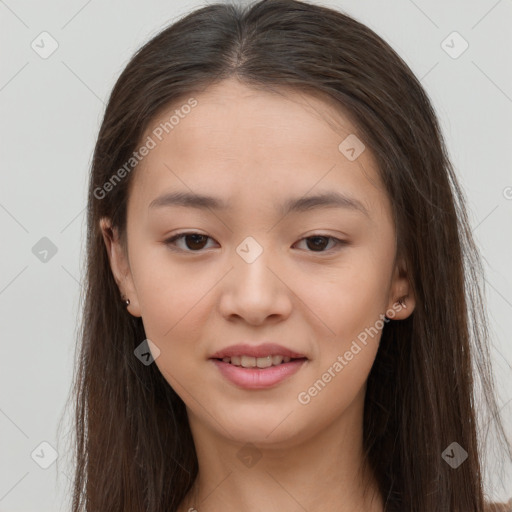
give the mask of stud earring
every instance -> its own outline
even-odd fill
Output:
[[[128,299],[126,299],[123,295],[122,300],[124,303],[125,307],[128,307],[130,304],[130,300]]]

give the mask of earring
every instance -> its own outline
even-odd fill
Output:
[[[125,307],[128,307],[130,304],[130,300],[128,299],[126,299],[123,295],[122,300],[124,303]]]
[[[407,305],[405,303],[406,296],[405,296],[403,297],[402,297],[398,299],[398,304],[399,302],[400,306],[406,309],[407,307]]]

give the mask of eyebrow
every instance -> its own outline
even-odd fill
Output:
[[[332,191],[328,191],[314,195],[306,196],[298,198],[291,198],[285,201],[280,208],[280,214],[284,216],[290,213],[299,212],[304,212],[319,208],[342,208],[360,212],[370,218],[369,212],[366,207],[357,199],[344,194]],[[207,195],[188,192],[171,192],[158,197],[150,203],[148,209],[160,207],[173,207],[175,206],[202,209],[225,210],[229,209],[230,204],[222,199]]]

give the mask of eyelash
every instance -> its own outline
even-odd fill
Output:
[[[188,236],[193,235],[197,235],[205,237],[208,239],[213,240],[212,238],[208,236],[201,233],[191,232],[185,232],[173,236],[170,238],[164,241],[165,245],[171,248],[171,250],[179,252],[198,253],[204,252],[204,249],[196,250],[177,249],[172,247],[177,240],[183,239]],[[314,234],[303,238],[299,240],[299,242],[310,239],[317,238],[324,238],[335,241],[336,246],[340,249],[340,246],[348,245],[348,242],[339,239],[331,236],[318,234]],[[320,254],[330,252],[334,249],[332,247],[331,249],[322,251],[306,251],[308,252]]]

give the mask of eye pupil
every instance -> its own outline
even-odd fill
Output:
[[[316,236],[314,237],[309,237],[307,241],[308,247],[308,248],[312,248],[310,246],[310,241],[317,241],[313,244],[313,248],[320,249],[320,250],[324,249],[328,242],[328,237]],[[318,241],[320,241],[319,245]]]
[[[186,238],[186,244],[189,249],[200,249],[203,247],[196,247],[193,245],[197,242],[197,238],[202,239],[203,239],[203,243],[207,237],[205,235],[199,234],[188,234],[190,235],[186,235],[185,240]],[[187,240],[191,238],[195,239],[194,240],[194,242],[193,242],[191,247]],[[199,242],[199,245],[201,245],[201,242]]]

